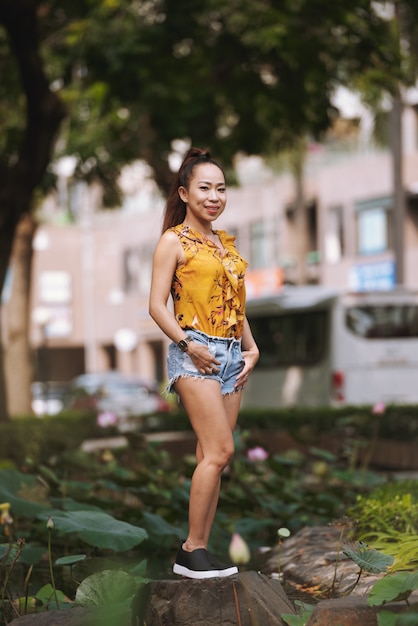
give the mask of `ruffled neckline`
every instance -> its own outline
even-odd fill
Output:
[[[224,230],[215,230],[213,231],[219,238],[224,249],[224,254],[216,244],[199,232],[186,225],[182,224],[176,227],[181,235],[193,241],[203,244],[207,244],[220,252],[219,258],[224,268],[225,273],[234,292],[237,292],[243,281],[244,274],[240,272],[239,265],[241,258],[237,252],[231,253],[230,247],[234,242],[236,238],[228,233]],[[244,262],[246,267],[247,262]]]
[[[202,233],[184,224],[180,224],[179,226],[175,227],[184,236],[192,240],[200,243],[204,243],[219,250],[219,246]],[[231,235],[224,230],[213,230],[212,233],[218,236],[225,251],[226,256],[229,252],[227,245],[234,244],[236,237]]]

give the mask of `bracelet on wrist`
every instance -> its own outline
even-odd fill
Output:
[[[186,353],[188,350],[188,344],[193,340],[192,337],[188,336],[184,339],[181,339],[177,344],[178,347],[181,351]]]

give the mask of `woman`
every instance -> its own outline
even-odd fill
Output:
[[[172,341],[169,347],[168,360],[169,390],[178,393],[197,438],[196,467],[192,477],[189,506],[189,535],[177,553],[173,571],[182,576],[201,579],[236,574],[238,568],[228,566],[215,559],[206,549],[218,502],[222,472],[228,465],[234,454],[233,431],[237,420],[243,388],[258,359],[259,353],[245,315],[245,293],[244,276],[247,263],[239,256],[232,237],[225,232],[211,229],[213,222],[223,213],[226,203],[225,173],[206,151],[191,147],[184,159],[167,200],[162,235],[154,253],[152,282],[150,296],[150,314],[162,330]],[[174,303],[174,313],[167,307],[170,292]]]

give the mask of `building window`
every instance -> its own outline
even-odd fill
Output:
[[[374,208],[360,213],[358,217],[358,253],[364,255],[381,253],[385,251],[389,248],[388,225],[388,215],[386,209]]]
[[[38,292],[41,305],[34,310],[34,322],[40,326],[44,339],[48,337],[67,337],[71,335],[73,326],[72,317],[72,278],[70,273],[65,271],[42,271],[39,276],[39,288]]]
[[[251,269],[259,269],[272,268],[278,265],[279,252],[278,223],[277,218],[272,218],[267,220],[261,220],[250,224],[250,263]]]
[[[336,263],[340,261],[344,254],[344,240],[343,217],[343,208],[340,204],[340,206],[331,207],[327,216],[327,225],[325,237],[325,258],[328,263]]]
[[[387,197],[364,202],[356,204],[357,220],[357,246],[358,254],[363,255],[369,255],[382,253],[390,249],[392,244],[391,237],[391,212],[393,205],[393,198]]]

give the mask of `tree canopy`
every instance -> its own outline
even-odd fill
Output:
[[[63,130],[59,151],[79,155],[77,174],[84,177],[99,176],[111,188],[121,164],[141,157],[152,166],[157,182],[165,190],[169,179],[168,158],[173,140],[187,138],[197,145],[207,145],[228,166],[236,153],[263,154],[275,152],[292,144],[295,138],[308,133],[317,137],[328,128],[336,114],[331,98],[337,84],[351,84],[362,75],[377,89],[390,89],[388,77],[399,74],[399,53],[390,36],[390,23],[381,17],[370,0],[339,0],[331,4],[320,0],[287,0],[281,3],[265,0],[255,3],[250,0],[203,0],[197,4],[190,0],[91,0],[87,2],[44,0],[39,6],[44,59],[50,83],[66,104],[69,116]]]

